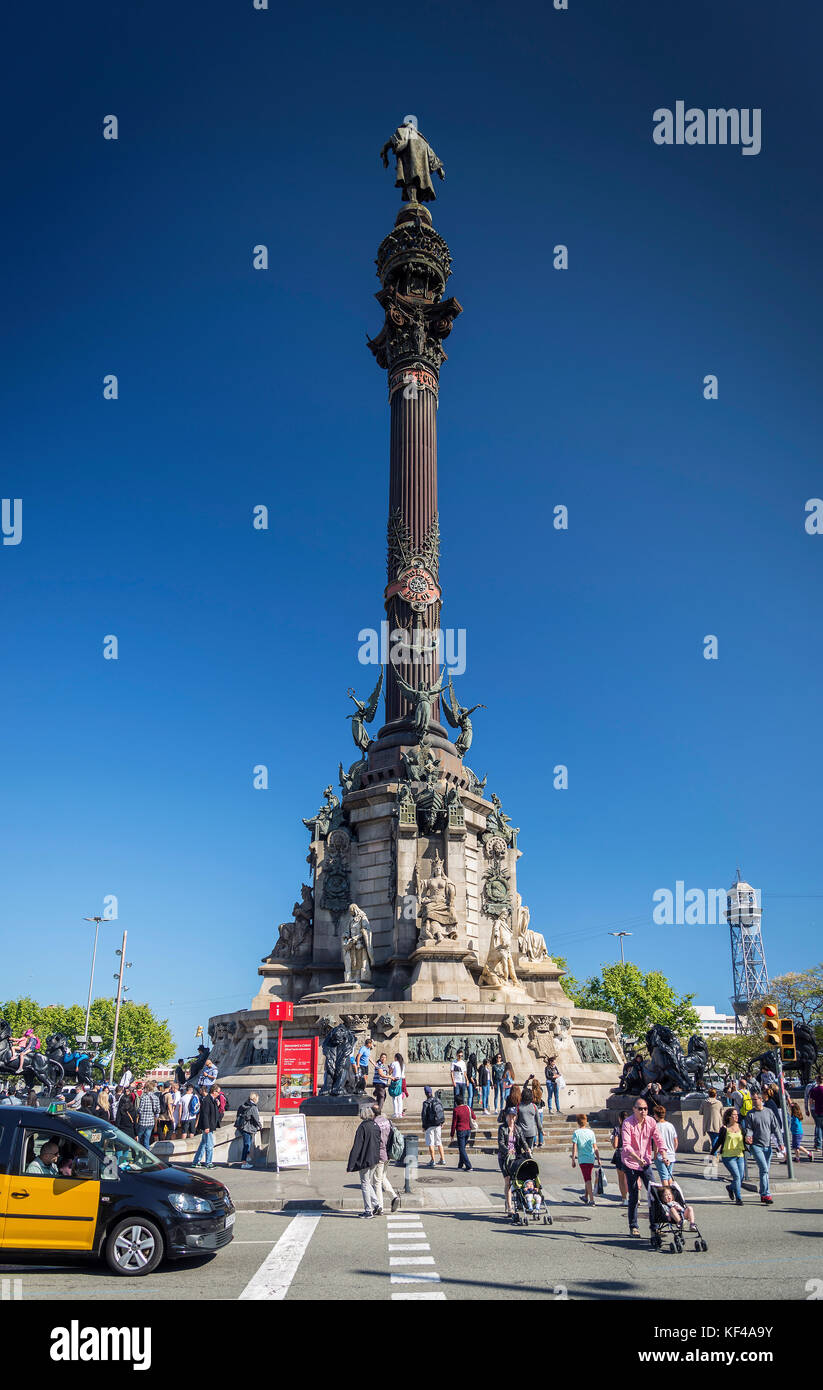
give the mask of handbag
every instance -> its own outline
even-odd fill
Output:
[[[596,1171],[595,1186],[596,1195],[603,1196],[608,1185],[608,1181],[602,1166],[599,1164]]]
[[[471,1113],[470,1122],[470,1131],[473,1133],[477,1133],[478,1129],[478,1123],[474,1115]]]

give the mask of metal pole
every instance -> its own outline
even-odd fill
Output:
[[[624,949],[624,939],[622,935],[620,937],[621,961],[622,966],[625,966]]]
[[[787,1162],[787,1175],[790,1180],[794,1178],[794,1169],[791,1145],[791,1135],[786,1100],[784,1078],[781,1053],[778,1049],[777,1055],[778,1077],[781,1103],[781,1107]]]
[[[99,924],[103,919],[99,917],[85,920],[93,920],[95,923],[95,932],[88,997],[85,1024],[85,1040],[87,1044],[89,1040],[90,1012],[92,998],[94,974],[99,928]]]
[[[126,945],[127,933],[124,929],[121,947],[121,960],[116,1003],[116,1007],[109,1077],[109,1084],[114,1085],[115,1056],[123,985],[124,973],[126,966]]]

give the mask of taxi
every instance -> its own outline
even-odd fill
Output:
[[[218,1181],[166,1163],[104,1119],[81,1112],[56,1108],[56,1114],[36,1107],[0,1106],[0,1263],[17,1262],[21,1255],[42,1255],[51,1262],[57,1257],[85,1255],[105,1259],[115,1275],[143,1276],[152,1272],[164,1257],[175,1259],[215,1252],[233,1240],[235,1212],[228,1189]]]

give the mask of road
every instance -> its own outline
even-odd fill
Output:
[[[0,1266],[4,1298],[19,1296],[26,1300],[198,1300],[277,1299],[299,1300],[518,1299],[643,1299],[800,1300],[823,1297],[823,1259],[819,1247],[821,1192],[782,1195],[769,1210],[747,1195],[743,1209],[728,1204],[718,1184],[690,1183],[686,1195],[695,1202],[698,1222],[709,1245],[708,1253],[652,1253],[646,1241],[629,1238],[625,1214],[615,1198],[603,1198],[596,1208],[583,1209],[570,1182],[554,1188],[554,1226],[513,1227],[500,1220],[501,1200],[490,1172],[487,1193],[480,1193],[475,1209],[410,1211],[365,1221],[355,1211],[277,1212],[238,1212],[235,1241],[211,1260],[165,1264],[144,1280],[116,1279],[101,1265]]]

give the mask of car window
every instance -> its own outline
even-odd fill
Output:
[[[59,1131],[38,1128],[24,1131],[22,1147],[18,1161],[17,1170],[20,1175],[86,1179],[97,1176],[99,1171],[99,1159],[86,1145]]]
[[[103,1152],[103,1178],[110,1180],[116,1179],[119,1173],[149,1171],[166,1166],[146,1148],[114,1126],[101,1121],[84,1122],[77,1132]]]

